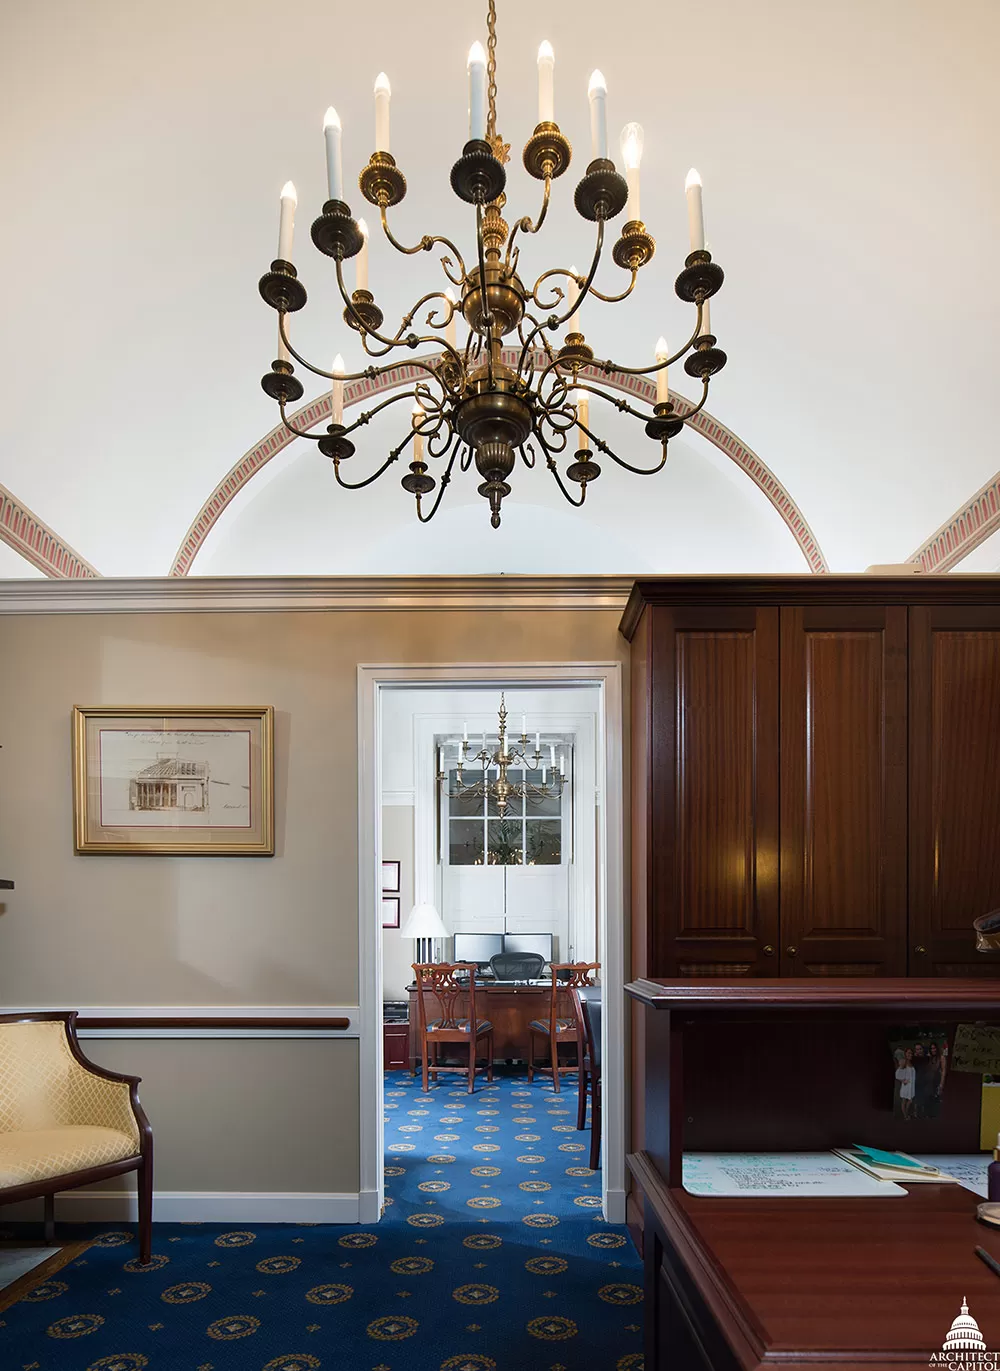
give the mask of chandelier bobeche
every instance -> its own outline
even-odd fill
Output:
[[[405,361],[426,375],[409,390],[400,390],[346,426],[343,421],[344,382],[393,372],[402,358],[347,375],[339,356],[330,372],[314,366],[298,353],[289,340],[289,317],[306,304],[306,292],[291,261],[296,192],[289,182],[282,191],[278,254],[258,286],[263,299],[279,313],[279,355],[260,384],[278,403],[283,423],[292,433],[314,440],[332,463],[337,483],[350,490],[372,484],[409,449],[409,469],[400,484],[415,497],[417,517],[425,523],[436,513],[456,465],[465,474],[474,462],[496,528],[517,459],[533,469],[540,455],[567,501],[578,507],[601,472],[593,448],[633,474],[655,474],[666,463],[668,442],[706,403],[710,378],[726,364],[710,328],[708,299],[720,289],[724,274],[705,247],[701,181],[692,170],[686,184],[691,250],[675,285],[677,296],[697,307],[694,332],[673,356],[661,337],[652,366],[628,367],[596,357],[580,327],[580,308],[588,298],[616,304],[633,293],[640,269],[652,259],[656,244],[640,218],[639,181],[642,129],[630,123],[622,133],[626,181],[607,154],[606,83],[598,70],[590,79],[591,160],[573,195],[578,214],[597,225],[594,255],[586,275],[562,266],[546,270],[529,290],[518,275],[519,235],[536,234],[545,222],[553,181],[569,168],[572,148],[554,120],[552,47],[543,42],[538,55],[538,122],[521,156],[527,173],[544,184],[538,219],[520,218],[511,231],[504,219],[507,150],[496,130],[495,2],[488,0],[488,57],[478,42],[469,54],[469,139],[451,172],[451,186],[458,198],[475,207],[475,262],[469,268],[456,244],[442,235],[425,236],[411,248],[399,243],[389,227],[387,211],[404,199],[407,183],[389,150],[389,81],[382,73],[375,82],[376,150],[358,178],[362,196],[378,210],[388,243],[405,256],[443,246],[441,265],[450,286],[420,296],[393,334],[383,331],[384,316],[368,286],[367,231],[344,200],[340,120],[331,108],[325,122],[329,198],[310,230],[315,247],[334,260],[346,324],[358,333],[366,355],[376,359],[431,343],[440,353]],[[408,398],[414,404],[407,430],[376,471],[356,481],[345,480],[340,468],[356,451],[349,435],[382,410]],[[589,402],[591,395],[640,420],[662,453],[652,467],[637,467],[619,456],[590,427]],[[332,422],[322,436],[294,428],[285,410],[304,395],[291,360],[332,382]],[[627,220],[611,250],[612,261],[631,278],[619,294],[604,294],[593,285],[605,246],[605,225],[627,208]],[[657,400],[649,414],[634,407],[602,381],[613,373],[657,377]],[[668,394],[668,367],[685,356],[684,371],[703,383],[699,403],[679,414]],[[357,259],[356,288],[349,294],[344,278],[344,261]],[[468,341],[459,347],[455,325],[459,312],[469,327]],[[516,365],[504,362],[503,339],[516,340]],[[428,334],[413,332],[414,319],[426,305]],[[552,337],[568,325],[561,345]]]

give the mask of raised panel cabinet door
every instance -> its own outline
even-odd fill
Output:
[[[705,976],[772,976],[777,974],[778,920],[778,608],[654,607],[651,626],[649,814],[649,936],[652,975]]]
[[[906,974],[907,746],[907,606],[782,607],[781,612],[781,853],[780,857],[781,975],[902,976]]]
[[[972,606],[913,606],[910,610],[910,973],[916,975],[1000,975],[1000,955],[976,953],[972,922],[976,917],[1000,906],[1000,604]]]

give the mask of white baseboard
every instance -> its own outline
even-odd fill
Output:
[[[362,1197],[355,1193],[291,1192],[184,1192],[154,1191],[153,1222],[290,1223],[353,1224],[378,1221],[377,1210],[371,1218],[359,1218]],[[136,1222],[137,1204],[135,1191],[98,1191],[63,1191],[56,1196],[56,1222],[117,1221]],[[13,1205],[0,1210],[0,1220],[15,1217]],[[31,1200],[17,1217],[33,1217],[27,1206],[39,1207],[39,1203]]]
[[[606,1196],[606,1218],[609,1223],[618,1224],[624,1224],[626,1220],[626,1191],[622,1189],[608,1189]]]
[[[380,1207],[378,1190],[362,1190],[358,1196],[358,1218],[354,1221],[364,1224],[373,1224],[378,1222],[380,1218]]]

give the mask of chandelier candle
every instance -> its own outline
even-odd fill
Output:
[[[607,159],[608,153],[606,105],[607,89],[605,78],[600,70],[595,70],[591,75],[588,90],[590,109],[591,141],[591,160]]]
[[[379,72],[374,84],[375,108],[375,150],[390,153],[390,105],[391,89],[389,80],[385,72]]]
[[[578,450],[585,450],[589,448],[589,439],[585,430],[589,423],[589,399],[587,393],[579,390],[576,394],[576,411],[578,426]]]
[[[336,110],[331,105],[326,112],[323,125],[325,139],[328,183],[328,199],[343,201],[342,140],[342,126]]]
[[[334,360],[332,368],[334,375],[331,390],[331,422],[336,425],[342,425],[343,421],[344,397],[344,374],[345,366],[343,356],[338,353]]]
[[[634,122],[626,125],[621,134],[621,153],[626,172],[628,188],[628,200],[626,214],[629,221],[641,222],[640,203],[640,164],[644,138],[642,126]]]
[[[551,44],[546,40],[539,45],[537,58],[538,80],[538,123],[554,122],[554,51]]]
[[[297,194],[293,183],[288,180],[282,188],[280,195],[279,233],[277,255],[278,259],[288,262],[292,262],[294,219],[297,202]]]
[[[639,272],[655,258],[656,241],[641,219],[639,167],[645,141],[639,124],[626,124],[621,141],[622,175],[608,153],[606,81],[595,69],[587,87],[592,155],[570,196],[583,224],[593,229],[592,245],[580,271],[558,251],[536,278],[524,278],[527,240],[547,228],[555,184],[570,168],[574,150],[554,120],[554,55],[547,40],[537,52],[538,102],[530,101],[520,162],[539,190],[533,216],[507,205],[509,144],[497,128],[497,0],[487,0],[487,44],[474,43],[467,60],[469,139],[453,149],[449,184],[466,218],[468,241],[428,231],[409,243],[396,238],[392,216],[407,194],[407,178],[390,150],[390,84],[383,72],[374,81],[375,146],[357,178],[343,176],[341,120],[331,106],[323,123],[329,196],[310,225],[311,244],[334,264],[333,286],[343,321],[364,354],[364,366],[349,374],[318,368],[288,343],[261,379],[262,390],[276,402],[286,431],[316,443],[339,487],[356,491],[395,471],[422,524],[433,519],[452,480],[468,479],[488,505],[490,525],[500,528],[502,505],[518,482],[552,480],[572,507],[581,508],[607,460],[639,477],[662,472],[672,440],[708,403],[709,383],[728,361],[710,331],[708,303],[725,281],[705,244],[700,179],[692,170],[685,189],[692,248],[673,284],[677,299],[700,310],[699,326],[676,324],[687,341],[667,361],[698,383],[698,394],[669,400],[662,338],[653,364],[623,365],[582,332],[583,311],[596,334],[602,304],[612,309],[638,291]],[[346,197],[359,193],[378,215],[371,227],[414,268],[436,257],[439,279],[415,282],[411,306],[389,321],[369,287],[368,232]],[[287,333],[290,317],[307,305],[307,291],[291,258],[295,192],[282,198],[278,256],[259,280],[259,291]],[[342,386],[362,380],[394,392],[344,425],[341,400],[327,429],[314,424],[315,405],[295,410],[305,393],[300,367],[343,396]],[[654,446],[651,458],[625,460],[604,439],[599,420],[615,411],[636,421]],[[394,436],[378,454],[380,426],[394,423]],[[415,407],[409,427],[399,402]],[[575,96],[581,117],[584,94],[581,81]],[[377,426],[351,441],[378,414]],[[356,259],[348,286],[348,259]]]
[[[482,141],[486,139],[487,123],[487,70],[486,55],[481,43],[476,41],[470,49],[467,66],[469,83],[469,139]]]
[[[691,167],[685,181],[685,190],[688,210],[690,243],[690,252],[696,252],[705,250],[705,234],[702,195],[702,181],[697,170]]]
[[[656,343],[655,357],[657,364],[663,364],[656,374],[657,382],[657,404],[666,404],[669,400],[668,369],[666,365],[669,355],[669,351],[665,339],[661,336]]]

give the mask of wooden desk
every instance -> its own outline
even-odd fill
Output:
[[[1000,1020],[1000,985],[941,980],[740,982],[721,980],[676,984],[641,981],[627,988],[646,1009],[646,1133],[643,1148],[628,1159],[631,1173],[644,1195],[646,1371],[755,1371],[780,1364],[784,1371],[886,1371],[929,1366],[966,1297],[991,1351],[1000,1350],[1000,1282],[973,1254],[979,1244],[1000,1260],[1000,1233],[974,1222],[979,1197],[954,1185],[911,1185],[906,1196],[881,1199],[711,1198],[690,1196],[680,1187],[682,1150],[766,1150],[826,1148],[854,1141],[925,1151],[921,1127],[934,1130],[930,1150],[978,1151],[978,1078],[948,1073],[941,1117],[918,1124],[893,1119],[888,1029],[891,1024],[954,1023],[961,1019]],[[823,1067],[803,1076],[803,1060]]]
[[[481,1016],[489,1019],[494,1029],[494,1061],[526,1060],[528,1052],[528,1024],[537,1017],[545,1020],[548,1013],[550,984],[534,986],[498,985],[477,982],[476,989],[477,1008]],[[413,1071],[419,1061],[419,1029],[416,987],[408,988],[410,1033],[409,1040],[410,1066]]]

